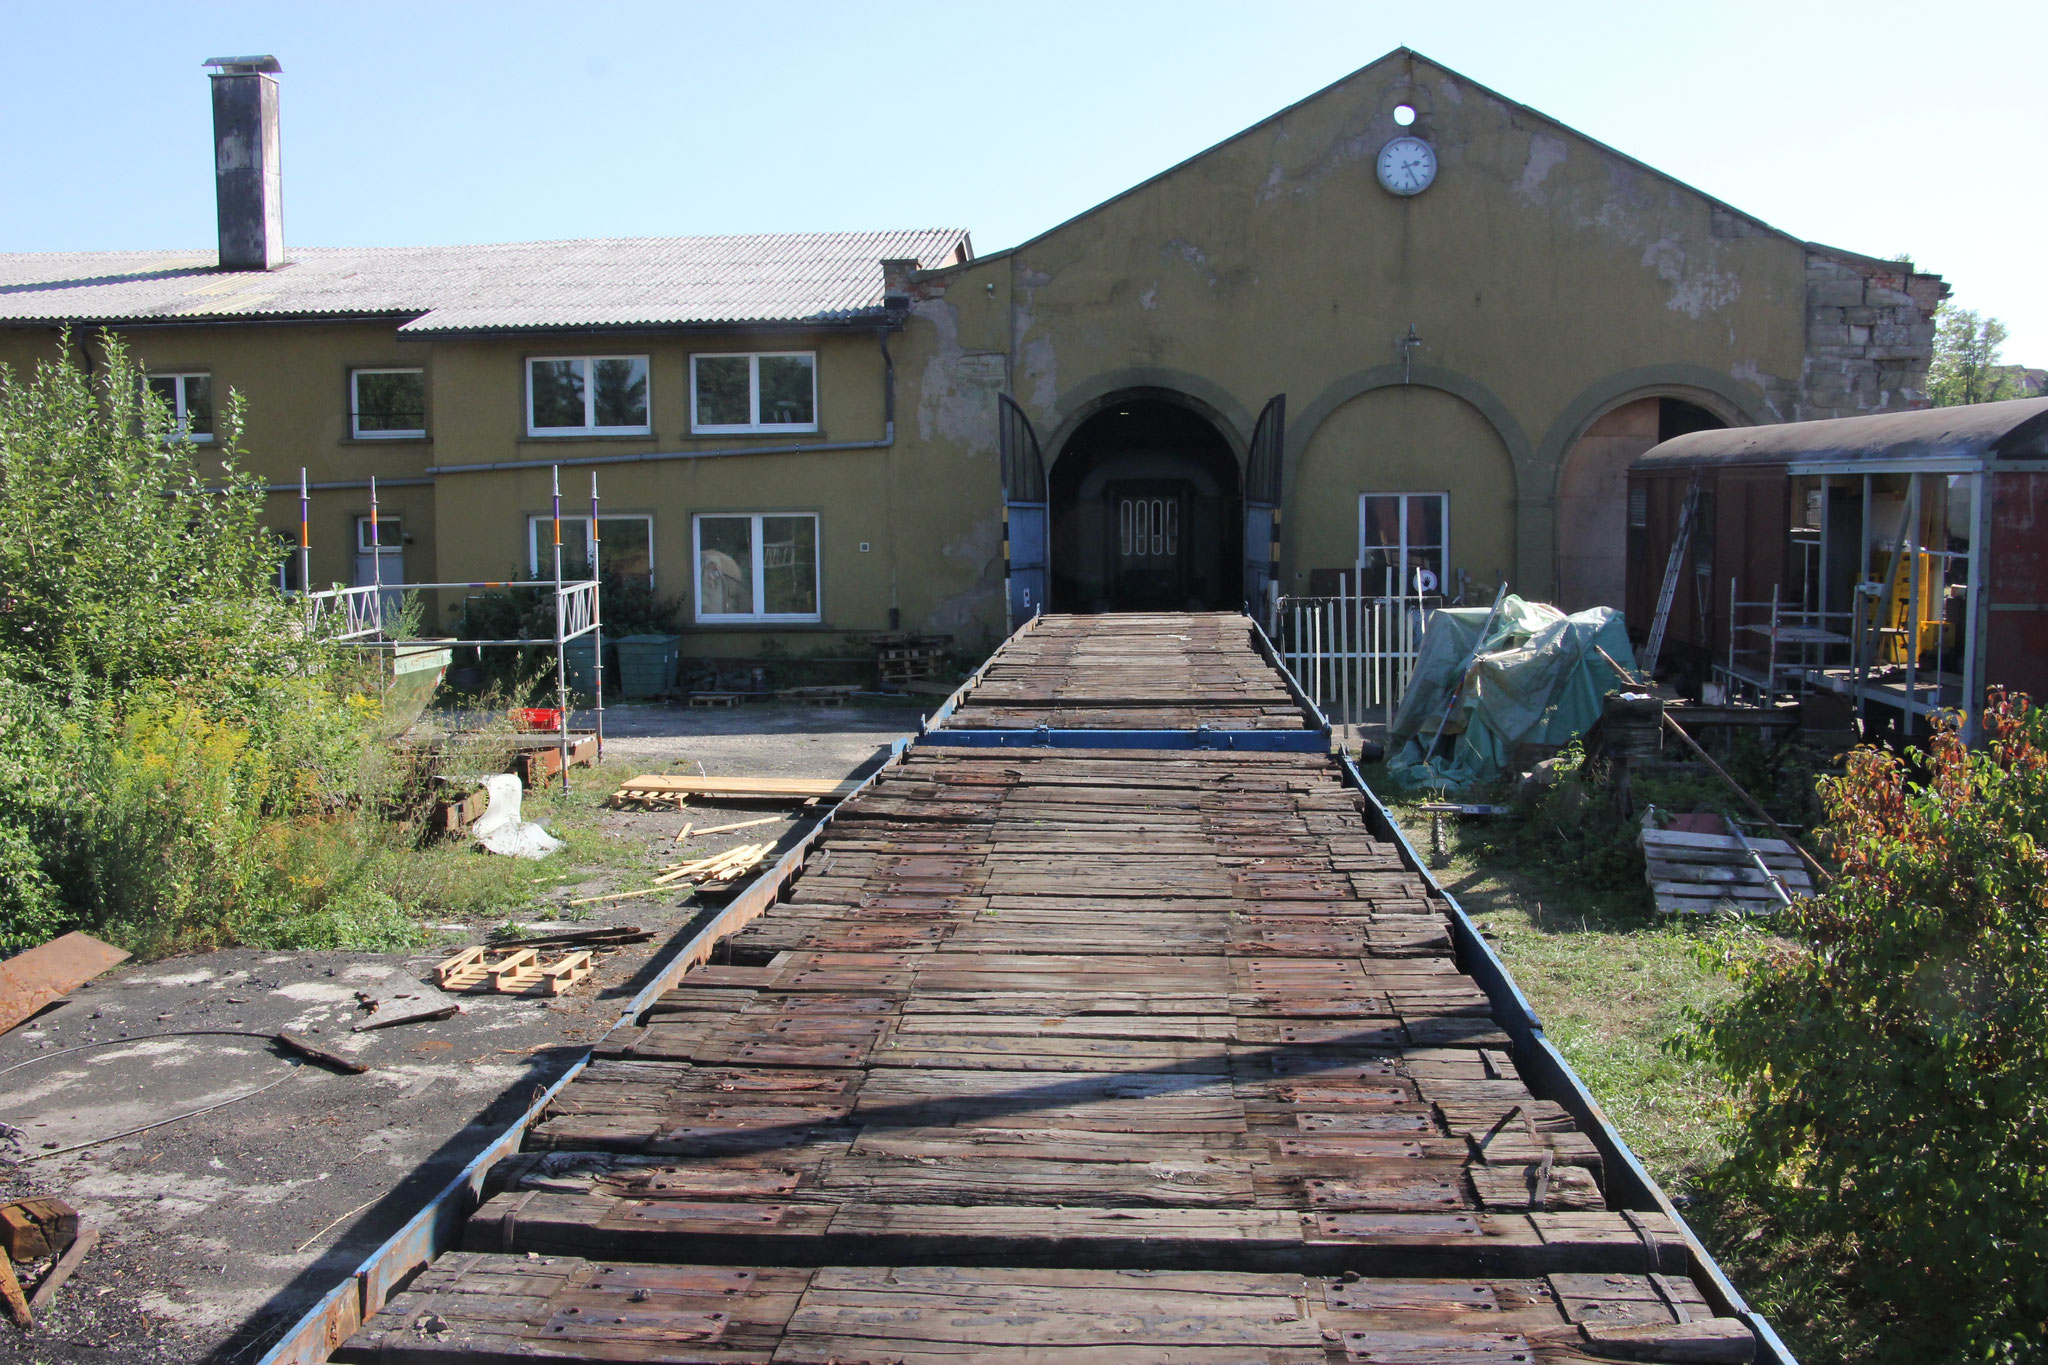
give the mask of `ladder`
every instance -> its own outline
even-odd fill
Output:
[[[1643,676],[1649,677],[1654,674],[1666,633],[1693,521],[1700,497],[1701,479],[1699,471],[1695,471],[1689,484],[1682,504],[1652,623],[1640,665]]]

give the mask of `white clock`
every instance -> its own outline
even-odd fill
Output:
[[[1416,195],[1428,188],[1436,176],[1437,160],[1433,148],[1419,137],[1401,136],[1390,140],[1382,149],[1376,162],[1379,182],[1390,192],[1402,196]]]

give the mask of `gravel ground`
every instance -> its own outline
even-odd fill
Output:
[[[784,848],[816,819],[774,807],[721,805],[658,813],[598,810],[604,792],[635,773],[703,771],[715,776],[845,776],[877,767],[894,739],[916,728],[917,709],[891,705],[826,708],[768,703],[716,710],[625,705],[607,710],[607,760],[599,771],[574,770],[572,804],[612,847],[538,902],[526,922],[631,923],[656,930],[654,940],[603,956],[594,977],[559,999],[463,996],[464,1013],[446,1021],[352,1034],[372,1000],[387,1018],[446,1001],[428,975],[446,949],[407,955],[236,950],[123,967],[0,1039],[0,1067],[42,1058],[0,1079],[0,1183],[0,1200],[50,1194],[69,1200],[103,1237],[30,1334],[0,1324],[0,1361],[244,1365],[410,1217],[617,1019],[624,1003],[707,911],[679,892],[576,909],[566,900],[641,885],[646,870],[672,860],[673,837],[687,819],[702,827],[773,813],[787,818],[698,845],[706,853],[775,837]],[[373,1066],[361,1076],[293,1064],[265,1038],[286,1027]],[[56,1150],[226,1099],[224,1109],[73,1153]],[[265,1036],[189,1036],[189,1030],[241,1030]],[[487,925],[462,926],[461,941],[478,942]],[[40,1265],[22,1268],[31,1287]]]

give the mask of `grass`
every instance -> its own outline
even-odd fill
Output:
[[[1518,871],[1482,854],[1463,849],[1437,877],[1482,927],[1542,1021],[1547,1032],[1658,1183],[1677,1193],[1725,1157],[1726,1096],[1706,1068],[1665,1053],[1662,1045],[1684,1022],[1687,1008],[1706,1009],[1731,994],[1729,983],[1704,971],[1694,959],[1695,927],[1659,922],[1618,893],[1585,890],[1543,872]]]

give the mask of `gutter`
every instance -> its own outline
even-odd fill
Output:
[[[879,439],[866,441],[807,443],[563,458],[502,461],[427,467],[429,476],[550,468],[649,463],[759,455],[769,455],[889,449],[895,444],[895,371],[888,343],[889,328],[876,331],[884,368],[883,393],[885,420],[883,434]]]

